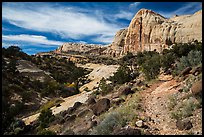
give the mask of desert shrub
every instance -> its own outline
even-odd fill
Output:
[[[167,71],[170,67],[171,69],[171,66],[174,62],[175,64],[175,61],[176,57],[174,53],[170,52],[167,53],[160,56],[162,57],[160,59],[161,63],[161,67],[165,70],[163,71]]]
[[[120,114],[116,112],[111,112],[113,113],[109,113],[99,125],[94,129],[94,133],[92,134],[101,135],[111,135],[112,131],[117,127],[122,127],[122,121],[123,119]]]
[[[104,95],[110,92],[113,88],[108,84],[106,84],[106,79],[105,81],[104,77],[100,80],[99,84],[99,88],[101,91],[102,95]]]
[[[113,82],[111,83],[121,84],[125,84],[123,83],[128,82],[132,79],[131,74],[131,72],[129,68],[125,65],[123,65],[119,67],[117,71],[118,72],[115,72],[113,76],[110,77],[110,80]]]
[[[176,102],[174,108],[173,106],[172,110],[170,114],[171,114],[171,118],[178,120],[189,117],[190,116],[192,116],[195,109],[199,108],[199,103],[196,103],[194,98],[193,97],[189,97],[189,98],[184,99],[186,100],[181,100],[181,102],[176,101],[178,102]],[[178,101],[178,98],[177,99]]]
[[[176,106],[177,102],[177,98],[176,97],[172,95],[173,96],[169,96],[168,100],[169,98],[168,102],[168,106],[167,104],[169,110],[174,110],[172,109]]]
[[[45,128],[48,127],[48,124],[53,121],[55,117],[52,113],[52,110],[50,109],[46,109],[42,110],[39,117],[38,118],[39,122],[40,120],[40,126],[41,128]]]
[[[37,135],[58,135],[53,131],[51,131],[49,130],[44,129],[39,131],[38,130]]]
[[[161,64],[160,63],[160,56],[157,54],[153,55],[152,57],[150,57],[147,59],[146,60],[141,66],[142,67],[142,71],[145,75],[146,79],[149,80],[154,79],[159,75],[160,71]]]
[[[199,65],[201,62],[202,64],[202,52],[200,51],[192,51],[194,50],[190,51],[188,55],[186,56],[181,57],[179,61],[176,63],[176,67],[174,71],[175,74],[178,74],[187,67],[193,67]]]

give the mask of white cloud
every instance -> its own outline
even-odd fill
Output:
[[[124,19],[131,20],[133,18],[134,14],[135,13],[124,11],[120,11],[119,13],[115,15],[115,18],[118,19]]]
[[[48,5],[44,5],[32,8],[32,5],[28,3],[27,5],[22,5],[18,7],[18,4],[4,4],[2,8],[2,20],[6,20],[10,23],[19,27],[42,32],[49,32],[57,34],[64,38],[80,39],[81,38],[85,36],[100,35],[110,35],[110,33],[113,38],[114,36],[116,31],[117,31],[121,28],[115,24],[111,24],[106,22],[96,15],[93,14],[91,15],[87,13],[80,12],[80,10],[75,9],[71,8],[61,7],[55,7]]]
[[[41,44],[51,46],[56,46],[56,45],[58,46],[63,44],[65,42],[50,40],[49,41],[46,37],[38,35],[30,35],[23,34],[19,35],[2,35],[2,40],[5,41],[9,42],[13,42],[18,41],[16,42],[21,42],[33,44]]]
[[[115,37],[110,36],[106,36],[102,35],[102,36],[92,39],[93,41],[97,42],[101,42],[107,44],[113,43],[112,42],[114,38]]]
[[[131,4],[130,3],[129,8],[136,8],[142,3],[140,2],[135,2]]]

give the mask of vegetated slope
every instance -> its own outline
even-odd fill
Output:
[[[3,119],[3,132],[7,134],[13,133],[12,129],[10,124],[15,121],[16,118],[28,115],[40,109],[40,107],[48,101],[61,96],[65,97],[79,93],[78,86],[79,78],[87,74],[85,69],[76,67],[72,62],[68,62],[63,59],[58,60],[58,59],[46,57],[42,58],[28,55],[22,52],[20,48],[15,46],[12,46],[6,49],[2,47],[2,97],[3,113],[2,111]],[[70,85],[73,81],[74,84]]]

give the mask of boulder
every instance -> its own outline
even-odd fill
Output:
[[[199,81],[198,81],[194,83],[193,84],[191,88],[191,92],[195,95],[202,95],[202,80],[201,80]]]
[[[85,103],[88,105],[92,105],[96,103],[96,102],[93,96],[92,96],[88,98]]]
[[[190,74],[190,72],[192,68],[191,67],[187,67],[182,71],[181,72],[179,75],[180,76],[184,76],[188,74]]]
[[[194,68],[189,72],[194,75],[198,74],[202,72],[202,66],[198,66]]]
[[[176,127],[180,130],[188,130],[192,128],[193,126],[190,120],[186,119],[182,120],[177,120],[176,125]]]
[[[110,107],[110,100],[107,98],[101,98],[103,99],[99,99],[96,103],[97,104],[94,104],[91,108],[93,112],[95,115],[99,115],[103,112],[107,111]]]
[[[138,121],[134,124],[138,127],[143,127],[144,125],[143,121],[141,120]]]
[[[119,88],[118,94],[119,96],[122,95],[126,95],[134,93],[133,89],[132,91],[131,88],[128,86],[123,86]]]
[[[74,106],[73,107],[74,111],[75,110],[83,104],[80,102],[75,102]]]

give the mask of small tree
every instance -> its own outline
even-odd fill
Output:
[[[39,117],[38,118],[39,122],[40,120],[40,128],[44,128],[48,127],[48,124],[54,120],[55,116],[53,115],[51,110],[49,109],[45,109],[43,110],[42,110]]]
[[[125,65],[123,65],[119,67],[116,73],[114,73],[114,76],[110,77],[110,80],[114,83],[120,84],[124,84],[125,82],[129,82],[131,79],[131,73],[130,69]]]
[[[142,65],[141,65],[143,73],[144,73],[147,80],[155,79],[159,74],[160,72],[160,66],[161,68],[160,60],[160,56],[156,54],[151,57],[147,59],[146,60]]]
[[[106,81],[104,77],[100,80],[99,87],[101,91],[102,95],[104,95],[111,91],[112,89],[112,87],[110,85],[106,84]]]

